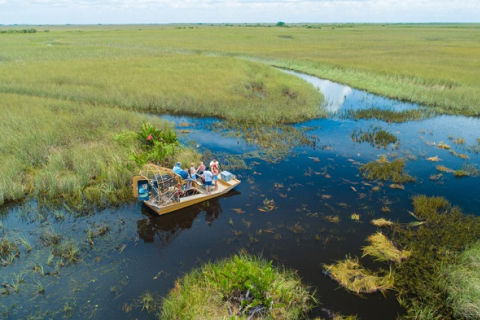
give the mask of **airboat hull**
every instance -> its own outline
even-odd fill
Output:
[[[150,199],[144,202],[146,205],[158,214],[161,215],[165,214],[188,207],[199,203],[222,195],[227,193],[239,184],[242,181],[235,179],[231,179],[230,181],[216,180],[219,185],[217,191],[212,191],[211,194],[207,194],[205,190],[199,185],[194,182],[196,186],[193,188],[200,192],[200,193],[193,195],[180,198],[180,202],[172,202],[168,204],[163,205],[157,203],[155,199]]]

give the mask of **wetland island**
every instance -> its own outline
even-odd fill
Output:
[[[7,319],[472,319],[480,318],[480,23],[422,24],[286,23],[19,25],[0,25],[0,315]],[[218,159],[220,187],[230,191],[160,216],[132,190],[132,179],[144,168],[166,167],[176,183],[182,180],[170,167],[197,168],[201,162],[213,169],[212,160]],[[229,188],[226,172],[232,172],[241,183]]]

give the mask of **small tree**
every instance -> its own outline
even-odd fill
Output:
[[[286,25],[285,22],[281,21],[277,22],[276,26],[280,27],[284,27]]]

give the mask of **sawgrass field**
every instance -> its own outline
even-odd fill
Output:
[[[387,96],[425,104],[440,112],[480,116],[480,60],[479,25],[472,24],[392,25],[353,25],[296,25],[285,27],[242,25],[169,25],[27,26],[38,32],[20,33],[0,33],[0,164],[3,168],[0,183],[0,203],[22,199],[27,194],[54,196],[75,194],[80,199],[87,195],[108,196],[113,202],[127,192],[131,175],[138,169],[128,158],[132,147],[118,142],[115,138],[124,131],[138,131],[142,122],[148,121],[160,128],[169,126],[154,116],[161,113],[213,116],[244,123],[294,123],[326,115],[321,108],[322,96],[314,87],[271,66],[287,68],[341,82]],[[0,31],[13,28],[2,25]],[[14,29],[25,29],[18,25]]]

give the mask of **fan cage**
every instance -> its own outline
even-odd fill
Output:
[[[156,165],[152,164],[145,164],[140,171],[140,175],[145,178],[148,182],[153,195],[158,203],[158,204],[163,205],[167,204],[173,201],[178,201],[178,195],[181,191],[184,183],[183,179],[177,174],[170,169]]]

